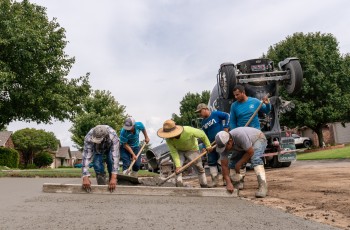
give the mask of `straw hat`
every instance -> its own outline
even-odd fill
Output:
[[[183,127],[175,124],[176,123],[172,120],[166,120],[163,124],[163,128],[160,128],[157,133],[158,136],[162,138],[170,138],[175,137],[179,135],[183,132]]]

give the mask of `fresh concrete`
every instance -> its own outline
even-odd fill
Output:
[[[227,192],[225,188],[198,188],[176,187],[160,187],[138,186],[126,186],[118,185],[115,191],[111,193],[108,189],[108,185],[91,185],[91,193],[96,194],[122,195],[133,195],[156,196],[180,196],[203,197],[235,197],[232,194]],[[43,192],[50,193],[88,193],[83,189],[81,184],[66,184],[48,183],[43,184]]]

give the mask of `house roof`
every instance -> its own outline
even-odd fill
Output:
[[[71,154],[70,147],[64,146],[66,147],[60,147],[57,152],[56,154],[56,158],[60,158],[71,159]]]
[[[0,146],[5,146],[6,143],[12,134],[14,132],[10,131],[0,131]]]
[[[78,160],[82,159],[82,152],[80,151],[71,151],[71,153],[72,157],[76,157],[76,159],[80,159]]]

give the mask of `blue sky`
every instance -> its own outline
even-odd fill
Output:
[[[331,33],[338,39],[341,54],[350,53],[350,34],[348,30],[350,23],[350,2],[345,0],[305,1],[301,0],[289,1],[274,0],[268,1],[200,0],[99,0],[31,0],[30,2],[46,7],[49,20],[56,18],[60,25],[66,29],[66,38],[69,43],[66,49],[67,55],[75,57],[76,61],[68,77],[78,77],[90,71],[90,83],[94,89],[109,90],[118,102],[126,106],[126,112],[145,124],[153,146],[157,146],[162,140],[155,134],[165,120],[171,118],[172,113],[179,113],[179,103],[187,92],[199,93],[205,90],[211,90],[216,82],[216,74],[221,63],[226,62],[236,63],[247,59],[256,58],[267,52],[268,47],[277,43],[296,32],[314,32]],[[51,125],[39,125],[35,123],[11,122],[7,129],[11,131],[31,127],[54,132],[64,146],[73,146],[68,129],[72,126],[69,122],[55,122]]]

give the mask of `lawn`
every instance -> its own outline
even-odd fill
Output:
[[[0,171],[0,177],[40,177],[67,178],[80,178],[81,176],[81,169],[79,168],[61,168],[53,169],[49,168],[51,169],[41,169],[19,170],[12,170]],[[157,175],[157,174],[150,172],[147,170],[140,170],[138,174],[139,177],[151,177]],[[90,170],[92,177],[96,177],[95,176],[94,170],[90,169]],[[4,170],[4,168],[0,168],[0,170]]]
[[[325,150],[312,152],[304,153],[298,153],[297,160],[315,160],[334,159],[350,159],[350,146],[346,146],[348,147],[333,149]]]

